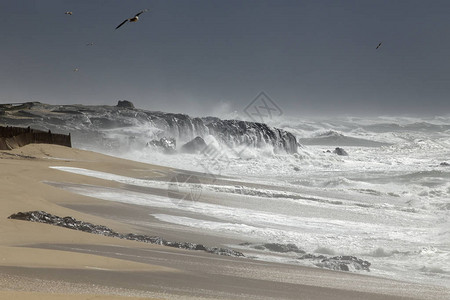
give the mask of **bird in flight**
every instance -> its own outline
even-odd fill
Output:
[[[133,18],[127,19],[125,19],[122,23],[118,25],[115,29],[118,29],[119,28],[127,22],[137,22],[139,19],[139,15],[140,15],[145,12],[149,10],[147,9],[145,9],[136,14]]]
[[[378,49],[382,44],[382,42],[381,42],[377,45],[376,49]]]
[[[80,70],[78,68],[74,68],[73,70],[74,72],[78,72]]]
[[[65,14],[68,15],[72,15],[73,14],[72,11],[66,11]]]
[[[94,42],[90,42],[85,45],[87,46],[93,46],[94,44]]]

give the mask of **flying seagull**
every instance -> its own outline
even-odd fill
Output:
[[[381,42],[377,45],[376,49],[378,49],[382,44],[382,42]]]
[[[66,11],[65,14],[68,15],[72,15],[73,14],[72,11]]]
[[[94,44],[94,42],[90,42],[85,45],[87,46],[93,46]]]
[[[125,19],[122,23],[118,25],[115,29],[117,29],[123,25],[127,22],[129,21],[130,22],[137,22],[139,19],[139,15],[140,15],[145,12],[149,10],[147,9],[145,9],[136,14],[133,18],[127,19]]]
[[[80,70],[78,68],[74,68],[73,70],[74,72],[78,72]]]

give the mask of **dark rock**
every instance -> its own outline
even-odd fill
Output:
[[[147,146],[149,146],[161,149],[163,152],[168,153],[174,153],[176,150],[176,141],[174,138],[170,138],[162,137],[159,141],[157,140],[153,140],[147,143]]]
[[[297,259],[306,260],[304,259],[312,260],[316,266],[333,270],[344,271],[359,271],[361,270],[370,272],[370,268],[371,263],[353,256],[341,256],[327,257],[323,255],[306,254],[301,257]]]
[[[119,100],[117,106],[118,107],[125,108],[129,108],[134,109],[135,107],[133,103],[129,101],[125,100]]]
[[[71,132],[74,147],[110,151],[126,151],[135,146],[145,144],[147,140],[147,132],[136,134],[136,142],[134,146],[128,139],[129,133],[125,128],[138,126],[142,128],[147,127],[154,129],[161,134],[157,137],[170,136],[178,140],[191,140],[198,136],[203,138],[208,135],[214,136],[219,143],[232,147],[238,146],[261,147],[269,145],[277,151],[296,154],[299,146],[294,135],[286,131],[261,123],[232,120],[223,120],[211,117],[196,118],[183,114],[177,114],[137,109],[132,109],[132,103],[125,100],[114,106],[59,105],[36,103],[17,105],[0,105],[0,108],[8,112],[4,115],[0,115],[0,123],[17,126],[30,126],[45,130]],[[111,130],[115,130],[112,135]]]
[[[348,156],[348,153],[342,148],[338,147],[337,146],[333,152],[334,153],[341,156]]]
[[[269,243],[265,243],[267,244],[263,244],[263,245],[267,250],[275,252],[279,252],[284,253],[289,252],[304,253],[306,252],[300,249],[294,244],[289,244]]]
[[[450,163],[444,162],[440,163],[440,166],[446,166],[444,167],[450,166]]]
[[[198,153],[204,150],[206,147],[207,146],[205,142],[202,137],[197,136],[192,140],[185,144],[181,147],[181,151],[187,153]]]
[[[48,224],[85,232],[123,239],[161,245],[190,250],[197,250],[204,251],[209,253],[228,256],[243,257],[243,253],[230,249],[224,248],[208,247],[201,244],[197,244],[185,242],[179,242],[169,241],[157,236],[150,236],[132,233],[124,234],[118,233],[107,227],[77,220],[72,217],[63,217],[63,218],[41,211],[31,211],[29,212],[20,212],[7,217],[10,219],[23,220]]]
[[[290,154],[297,153],[298,147],[299,146],[294,135],[286,131],[268,126],[267,124],[262,123],[250,122],[235,120],[223,120],[216,118],[208,117],[210,118],[204,118],[205,124],[209,128],[209,133],[215,136],[219,140],[228,145],[245,145],[255,147],[262,147],[268,144],[273,146],[275,151],[282,150]]]
[[[302,260],[306,259],[319,260],[326,259],[327,257],[323,255],[319,255],[309,254],[310,253],[306,254],[298,258],[298,259]]]
[[[198,244],[197,246],[196,244],[195,250],[201,250],[206,251],[207,249],[204,245]]]
[[[257,250],[267,250],[269,251],[282,253],[293,252],[301,254],[305,253],[306,252],[300,249],[294,244],[285,244],[273,243],[257,244],[253,244],[246,242],[247,243],[242,243],[239,245],[243,246],[247,246]]]
[[[321,262],[322,265],[323,263],[323,267],[335,270],[348,271],[351,269],[358,270],[370,271],[369,267],[370,267],[371,263],[353,256],[336,256],[331,258],[323,259]]]

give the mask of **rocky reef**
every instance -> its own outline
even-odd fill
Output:
[[[261,251],[268,251],[278,253],[291,253],[302,254],[296,259],[310,261],[314,265],[318,267],[339,271],[365,271],[370,272],[370,268],[371,263],[362,259],[352,256],[345,255],[343,256],[332,256],[318,255],[307,253],[294,244],[267,243],[263,244],[254,244],[246,242],[238,245]]]
[[[35,102],[31,102],[19,104],[0,104],[0,124],[29,127],[39,129],[72,134],[72,142],[75,147],[88,148],[94,147],[101,150],[124,149],[131,146],[139,146],[144,147],[149,140],[159,140],[163,137],[175,139],[180,146],[198,137],[203,139],[211,134],[218,142],[231,147],[239,146],[262,147],[266,145],[272,146],[274,150],[289,153],[296,153],[299,146],[294,135],[286,131],[261,123],[233,120],[223,120],[213,117],[198,118],[182,114],[158,112],[134,108],[133,103],[123,100],[114,106],[60,105],[52,105]]]
[[[369,266],[370,268],[371,263],[367,261],[358,258],[354,256],[338,256],[328,257],[321,255],[305,254],[297,259],[303,260],[307,259],[313,261],[316,266],[333,270],[342,271],[357,271],[361,270],[370,272]]]
[[[208,247],[204,245],[186,242],[180,242],[168,241],[158,236],[150,236],[132,233],[124,234],[118,233],[107,227],[102,225],[96,225],[91,223],[78,220],[72,217],[61,217],[42,211],[30,211],[28,212],[20,212],[7,217],[10,219],[22,220],[41,223],[49,224],[90,233],[95,234],[123,239],[143,242],[190,250],[199,250],[214,254],[227,256],[244,257],[243,253],[231,249],[214,247]]]

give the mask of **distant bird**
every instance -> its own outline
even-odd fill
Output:
[[[378,49],[382,44],[382,42],[381,42],[377,45],[376,49]]]
[[[77,68],[75,68],[74,67],[73,72],[78,72],[80,70]]]
[[[94,42],[90,42],[85,45],[87,46],[93,46],[94,44]]]
[[[65,14],[67,15],[71,15],[74,13],[71,11],[66,11]]]
[[[148,9],[144,9],[146,10],[143,10],[138,13],[132,18],[124,20],[121,24],[120,24],[114,29],[118,29],[119,28],[127,22],[129,21],[130,22],[137,22],[139,19],[139,15],[140,15],[145,12],[149,10]]]

